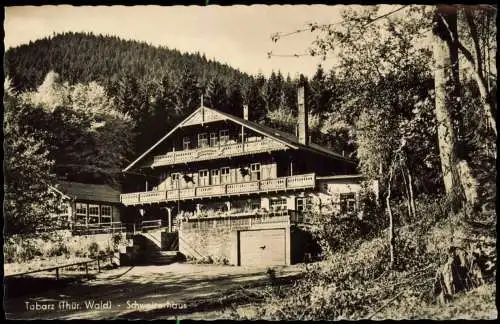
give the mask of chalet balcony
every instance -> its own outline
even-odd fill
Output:
[[[281,143],[268,139],[263,139],[257,141],[219,145],[214,147],[209,147],[185,150],[169,152],[163,155],[154,156],[152,167],[192,162],[222,158],[234,157],[248,154],[252,154],[286,149],[287,147]]]
[[[181,200],[197,199],[214,197],[229,196],[244,194],[272,192],[273,191],[282,191],[300,189],[314,188],[316,179],[314,172],[309,174],[297,175],[272,179],[246,182],[216,185],[179,189],[174,189],[162,191],[152,191],[131,193],[119,195],[121,202],[125,205],[133,205],[149,203],[169,202],[173,202]]]
[[[179,225],[182,230],[228,228],[249,229],[256,225],[265,224],[276,224],[287,225],[303,223],[304,219],[303,215],[299,212],[291,210],[278,210],[276,211],[272,211],[262,214],[250,213],[234,215],[229,215],[209,217],[199,218],[198,217],[189,219],[181,220]]]

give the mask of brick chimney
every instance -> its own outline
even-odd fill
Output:
[[[248,105],[243,105],[243,118],[246,120],[248,120]]]
[[[308,145],[310,140],[308,126],[308,113],[307,108],[305,104],[305,89],[303,85],[298,88],[298,134],[299,142],[304,145]]]

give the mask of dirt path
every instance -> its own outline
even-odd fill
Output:
[[[31,294],[21,298],[9,299],[4,302],[6,317],[12,319],[106,319],[118,317],[128,317],[127,314],[138,314],[158,309],[178,309],[185,308],[189,311],[189,301],[194,299],[207,298],[241,286],[255,284],[267,280],[266,268],[250,268],[227,266],[184,264],[177,263],[164,266],[147,266],[127,268],[124,267],[98,274],[95,280],[82,283],[76,283],[58,290],[49,290],[43,293]],[[299,266],[277,268],[277,275],[281,277],[296,275],[301,271]]]

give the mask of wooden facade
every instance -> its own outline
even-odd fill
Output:
[[[103,233],[111,231],[118,231],[122,229],[121,218],[121,213],[122,205],[120,202],[120,191],[114,189],[107,185],[92,184],[64,181],[59,181],[53,190],[62,195],[64,203],[64,211],[54,216],[62,227],[68,228],[78,233],[88,234],[90,229],[93,234]]]
[[[139,208],[164,207],[175,213],[183,211],[199,212],[200,208],[210,209],[215,206],[226,206],[230,209],[233,202],[247,201],[248,205],[240,207],[247,210],[268,209],[286,208],[294,211],[301,207],[301,202],[297,203],[294,197],[302,197],[306,193],[315,193],[318,189],[318,177],[353,174],[356,168],[353,162],[342,156],[312,143],[302,144],[297,137],[256,123],[202,106],[193,113],[123,171],[143,175],[142,182],[137,182],[131,192],[121,194],[120,201],[127,206],[135,206]],[[284,195],[289,201],[281,203]]]
[[[206,107],[202,105],[122,171],[138,179],[127,192],[120,195],[121,203],[131,209],[139,210],[145,219],[150,215],[162,215],[165,224],[169,224],[169,230],[179,229],[179,252],[196,257],[202,255],[228,259],[229,263],[237,265],[266,264],[288,264],[302,260],[296,253],[303,244],[291,240],[301,240],[294,224],[304,221],[300,216],[304,210],[317,206],[320,212],[356,213],[358,206],[361,176],[355,174],[356,166],[352,161],[324,147],[314,144],[308,136],[307,119],[298,124],[299,137]],[[172,224],[175,217],[181,220],[181,224]],[[298,116],[307,116],[307,110]],[[305,109],[303,104],[298,108]]]

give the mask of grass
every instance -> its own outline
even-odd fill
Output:
[[[10,275],[32,271],[41,269],[46,268],[59,266],[68,264],[81,262],[85,261],[89,261],[91,259],[84,257],[79,257],[71,256],[73,257],[61,256],[56,256],[52,257],[44,257],[26,262],[18,263],[8,263],[4,264],[4,275]]]

